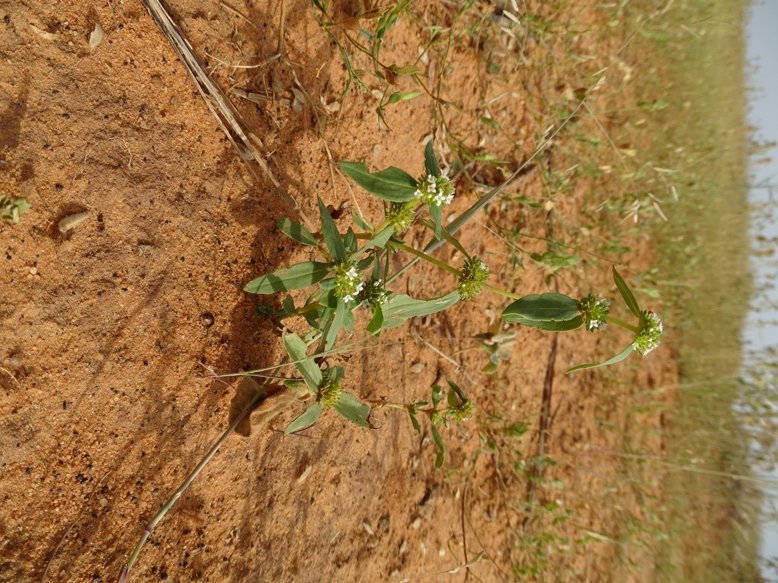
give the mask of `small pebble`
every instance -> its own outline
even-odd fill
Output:
[[[211,327],[214,323],[215,319],[213,315],[209,312],[204,312],[200,317],[201,323],[203,327],[207,328]],[[298,483],[301,483],[300,479],[304,480],[310,470],[310,464],[298,480]]]
[[[29,269],[29,273],[32,275],[36,275],[38,272],[38,271],[37,267],[32,267]]]
[[[364,521],[362,524],[363,529],[364,529],[369,536],[373,536],[374,535],[374,531],[368,521]]]
[[[386,532],[389,528],[390,520],[388,515],[383,515],[379,520],[377,526],[377,530],[382,534]]]
[[[108,506],[108,502],[107,498],[103,497],[99,500],[100,505],[105,508],[106,507]]]
[[[416,362],[411,366],[411,370],[414,374],[418,374],[422,372],[424,369],[426,365],[424,363],[420,362]]]
[[[84,211],[63,217],[58,223],[58,229],[60,233],[64,234],[73,229],[87,219],[89,212]]]
[[[412,522],[411,527],[416,530],[417,530],[420,528],[421,524],[421,519],[422,518],[418,517]]]
[[[301,484],[306,481],[312,470],[312,465],[308,463],[297,479],[297,484]]]
[[[95,50],[103,40],[104,33],[102,28],[100,24],[96,22],[94,29],[90,34],[89,39],[89,46],[91,51],[95,51]]]

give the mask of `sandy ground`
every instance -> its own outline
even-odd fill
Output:
[[[277,49],[281,12],[276,2],[176,0],[171,11],[222,88],[243,89],[269,97],[259,105],[230,94],[252,132],[261,137],[278,189],[259,168],[240,159],[140,0],[0,2],[0,187],[33,205],[19,225],[0,225],[0,578],[4,581],[114,581],[145,525],[226,426],[235,384],[208,376],[270,366],[281,358],[280,331],[254,311],[256,299],[241,291],[247,280],[307,256],[275,229],[277,216],[315,215],[315,196],[339,209],[346,202],[372,220],[381,219],[381,205],[340,176],[329,160],[365,160],[372,169],[392,165],[421,172],[423,140],[441,125],[427,96],[387,107],[388,129],[375,114],[378,98],[353,88],[341,99],[346,80],[342,61],[305,1],[286,3],[284,57],[262,65]],[[480,300],[365,342],[345,358],[348,387],[366,399],[406,402],[427,396],[431,384],[447,376],[459,382],[478,404],[477,418],[445,433],[451,454],[444,471],[434,469],[434,445],[398,412],[378,412],[369,431],[330,415],[302,435],[284,436],[282,429],[304,406],[292,407],[261,433],[234,435],[154,533],[132,574],[135,581],[334,581],[465,580],[463,565],[483,554],[470,571],[482,581],[510,580],[512,566],[532,560],[517,541],[536,524],[528,504],[563,499],[575,519],[554,527],[561,536],[617,532],[614,481],[620,462],[595,452],[620,448],[625,425],[636,420],[626,407],[643,388],[671,383],[675,373],[669,351],[660,351],[629,380],[630,365],[616,373],[564,375],[565,368],[617,348],[623,336],[560,335],[555,359],[549,359],[553,335],[519,329],[511,360],[492,377],[480,373],[488,358],[471,336],[486,331],[504,305],[502,298],[485,293]],[[500,53],[493,36],[462,35],[448,52],[440,95],[448,101],[448,135],[466,136],[470,146],[485,144],[513,169],[533,152],[548,120],[542,110],[551,100],[578,90],[564,69],[532,67],[532,60],[597,48],[599,59],[580,66],[590,72],[608,64],[620,40],[581,28],[561,33],[552,44],[528,42],[522,65],[488,68],[486,58]],[[541,236],[565,231],[592,208],[584,181],[541,209],[506,202],[490,205],[491,218]],[[464,230],[463,243],[488,259],[496,281],[527,293],[547,290],[547,271],[531,261],[514,269],[507,247],[478,221]],[[557,463],[549,472],[569,489],[562,494],[519,478],[509,460],[484,445],[490,435],[523,460],[535,456],[548,364],[553,369],[552,428],[543,448]],[[419,3],[391,29],[381,53],[387,62],[408,63],[429,41],[428,22],[450,27],[456,12],[442,3]],[[551,555],[562,580],[604,580],[618,553],[614,546],[598,541]],[[574,270],[560,271],[552,284],[574,295],[608,282],[608,264],[588,258]],[[397,287],[420,297],[441,292],[441,276],[420,267]],[[548,187],[538,167],[513,187],[515,193],[545,204]],[[650,262],[650,242],[637,238],[626,275]],[[494,427],[518,420],[531,430],[510,446]],[[442,51],[438,45],[419,64],[423,79],[436,79]],[[464,177],[452,212],[462,212],[478,195]],[[604,26],[592,1],[577,7],[576,22]],[[658,412],[639,416],[637,439],[662,423]],[[58,230],[59,220],[82,211],[88,218],[65,235]],[[478,123],[485,103],[498,103],[492,110],[503,132]],[[544,168],[564,168],[569,162],[551,149],[541,157]],[[477,179],[496,185],[503,174],[484,166]],[[93,51],[87,41],[98,22],[105,37]],[[485,31],[498,25],[484,4]],[[646,451],[662,447],[657,438],[645,438]],[[534,239],[523,248],[544,251],[545,243]],[[351,220],[346,212],[337,222],[345,230]],[[294,87],[310,97],[295,103]],[[405,77],[398,90],[415,88]],[[447,248],[438,256],[457,260]]]

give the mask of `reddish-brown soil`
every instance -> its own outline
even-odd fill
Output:
[[[557,30],[539,40],[528,27],[524,46],[502,44],[494,6],[476,3],[473,16],[454,22],[455,8],[444,3],[417,2],[388,34],[381,54],[386,63],[410,64],[430,41],[430,24],[461,27],[449,50],[438,41],[418,65],[430,86],[444,67],[439,96],[447,101],[445,129],[427,95],[386,108],[387,129],[376,116],[377,96],[351,88],[341,100],[346,78],[342,60],[304,1],[286,3],[284,57],[262,65],[278,49],[279,2],[170,0],[171,11],[222,88],[239,88],[270,97],[260,105],[230,95],[263,146],[280,189],[258,168],[240,159],[140,0],[99,2],[21,0],[0,3],[0,180],[1,192],[26,197],[33,207],[18,224],[0,228],[0,581],[114,581],[145,525],[227,425],[235,384],[208,376],[270,366],[281,359],[280,330],[255,312],[256,298],[242,292],[243,283],[264,272],[308,257],[275,229],[276,217],[297,215],[292,198],[307,216],[316,216],[316,195],[337,208],[347,203],[375,221],[381,219],[381,204],[341,177],[329,160],[365,160],[372,169],[393,165],[420,173],[424,138],[436,131],[450,162],[449,144],[462,138],[471,149],[495,154],[513,169],[533,152],[553,118],[551,107],[591,83],[593,72],[613,64],[624,40],[592,2],[575,3],[575,14],[544,9],[545,2],[526,2],[526,10],[557,22]],[[511,580],[514,566],[542,564],[555,580],[604,580],[619,561],[641,561],[617,545],[624,508],[640,514],[616,453],[629,438],[650,454],[660,448],[658,409],[635,413],[645,388],[670,384],[675,375],[668,348],[612,371],[565,376],[569,365],[607,356],[629,340],[617,332],[558,336],[519,328],[512,356],[492,377],[480,372],[488,356],[471,337],[493,325],[505,300],[488,295],[368,341],[358,334],[359,348],[343,358],[348,388],[369,400],[404,402],[426,397],[433,382],[454,378],[477,401],[477,417],[444,433],[450,454],[444,470],[434,469],[435,448],[426,432],[417,435],[401,412],[380,410],[369,431],[329,414],[301,435],[284,436],[282,429],[305,405],[293,406],[259,434],[234,435],[154,532],[131,575],[134,581],[338,581],[465,580],[467,562],[482,581]],[[586,179],[559,193],[549,191],[547,171],[562,172],[576,162],[552,145],[510,192],[541,203],[541,209],[502,200],[487,211],[500,225],[539,237],[553,236],[594,252],[612,233],[602,217]],[[495,282],[527,294],[549,288],[583,296],[592,285],[609,291],[609,259],[581,252],[584,262],[554,275],[522,254],[524,267],[511,266],[511,251],[480,219],[463,231],[462,242],[489,261]],[[419,267],[396,287],[421,298],[449,291],[454,281]],[[533,472],[545,386],[551,388],[550,427],[541,452],[555,461],[536,486],[522,476]],[[630,98],[623,68],[615,67],[590,107],[613,110]],[[635,234],[624,270],[628,278],[651,264],[650,242]],[[463,176],[452,212],[460,212],[475,200],[477,192]],[[540,543],[545,560],[525,544],[547,529],[569,543]],[[530,432],[513,442],[494,428],[516,421],[526,422]],[[571,516],[557,524],[539,511],[537,505],[557,501]],[[478,180],[496,185],[505,175],[491,166],[468,166]],[[63,235],[58,231],[59,219],[85,210],[88,219]],[[98,22],[106,34],[93,52],[87,39]],[[542,239],[520,239],[522,249],[547,250]],[[487,109],[503,130],[479,123]],[[456,264],[462,259],[445,248],[437,255]],[[310,97],[292,108],[295,87]],[[416,87],[404,77],[392,91]],[[487,448],[487,436],[499,443],[497,453]],[[514,463],[523,459],[529,470],[517,473]],[[351,220],[346,212],[337,224],[344,230]],[[383,90],[381,82],[366,73],[373,88]]]

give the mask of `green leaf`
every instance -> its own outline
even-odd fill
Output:
[[[420,91],[402,92],[398,91],[390,95],[387,101],[387,104],[394,104],[403,101],[414,99],[422,94]]]
[[[384,318],[382,309],[380,305],[373,306],[372,317],[366,328],[366,331],[372,334],[378,334],[381,330],[384,322]]]
[[[552,271],[557,271],[557,270],[573,266],[579,263],[581,259],[579,256],[573,255],[563,255],[550,251],[542,254],[536,253],[531,253],[530,256],[533,260],[541,264]]]
[[[414,429],[417,433],[420,432],[421,427],[415,415],[409,411],[409,415],[411,420],[412,425]]]
[[[431,427],[431,432],[435,443],[438,449],[438,454],[436,458],[436,468],[442,467],[445,457],[445,447],[441,436],[439,432],[433,424]]]
[[[336,309],[333,317],[323,334],[325,351],[329,351],[333,347],[339,332],[344,323],[345,317],[349,309],[342,300],[338,300]]]
[[[363,253],[373,248],[378,248],[383,249],[384,247],[391,237],[393,233],[393,227],[387,227],[377,234],[371,239],[362,247],[361,252]]]
[[[536,321],[528,320],[520,323],[522,326],[540,329],[545,331],[554,332],[562,332],[575,330],[583,325],[583,319],[580,315],[568,321]]]
[[[436,384],[432,388],[431,399],[433,406],[437,406],[441,401],[443,397],[443,388]]]
[[[322,373],[312,358],[307,356],[307,345],[298,335],[292,333],[284,335],[283,339],[286,350],[293,362],[295,366],[301,374],[311,390],[315,394],[322,382]]]
[[[322,280],[327,275],[331,264],[316,262],[303,262],[259,277],[246,284],[244,291],[251,293],[263,295],[271,294],[280,291],[287,291],[305,288]]]
[[[449,379],[446,380],[449,385],[450,389],[454,391],[458,397],[460,402],[464,402],[467,401],[467,397],[462,389],[455,383]]]
[[[285,299],[283,300],[282,305],[283,311],[287,314],[291,314],[295,312],[295,307],[294,300],[291,295],[287,295]]]
[[[337,263],[342,263],[346,261],[346,249],[342,239],[332,218],[322,200],[318,197],[318,203],[321,217],[323,238],[333,260]]]
[[[402,325],[407,320],[413,317],[429,315],[447,309],[459,300],[459,291],[454,291],[444,296],[428,300],[419,300],[403,294],[392,294],[383,307],[384,323],[382,328],[389,329]]]
[[[283,217],[276,220],[278,229],[284,234],[301,244],[314,247],[318,247],[318,242],[314,236],[301,224],[288,218]]]
[[[352,217],[355,223],[358,227],[364,231],[372,232],[373,228],[364,218],[356,212],[352,210]]]
[[[625,350],[606,361],[599,363],[583,364],[572,367],[566,372],[569,374],[579,370],[581,370],[607,366],[618,363],[628,357],[630,353],[634,350],[634,344],[630,344]]]
[[[618,290],[625,302],[628,308],[635,316],[639,318],[641,317],[639,305],[630,289],[624,280],[616,270],[614,265],[612,269],[613,273],[613,278]]]
[[[342,171],[348,175],[367,191],[383,199],[395,202],[405,202],[413,199],[417,186],[417,180],[404,171],[395,167],[391,167],[374,174],[369,173],[364,163],[342,162],[339,165]]]
[[[437,205],[429,205],[428,209],[434,225],[434,233],[436,240],[440,241],[443,237],[442,230],[443,232],[443,224],[442,226],[443,217],[442,208]]]
[[[346,234],[345,238],[343,239],[348,255],[351,255],[356,252],[358,246],[356,235],[351,227],[349,227]]]
[[[426,145],[424,150],[425,168],[427,173],[437,177],[441,176],[442,173],[434,153],[433,144],[433,140],[429,140]]]
[[[322,406],[317,401],[307,408],[305,412],[298,417],[286,427],[284,433],[287,435],[307,428],[313,425],[319,418],[323,410]]]
[[[527,295],[511,303],[502,313],[501,318],[510,323],[518,323],[525,326],[538,328],[551,331],[562,331],[571,330],[581,326],[583,322],[579,312],[579,302],[571,297],[556,293]]]
[[[360,426],[364,427],[368,426],[368,420],[370,411],[370,407],[362,402],[350,392],[342,391],[338,403],[334,405],[334,409],[342,416],[352,422]]]

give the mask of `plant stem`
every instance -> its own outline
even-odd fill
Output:
[[[626,329],[631,331],[637,335],[640,331],[638,327],[630,324],[616,317],[611,315],[605,316],[605,321],[607,322]]]
[[[460,275],[460,270],[451,266],[450,265],[406,244],[392,240],[391,239],[387,244],[387,247],[401,250],[416,256],[418,258],[428,262],[437,267],[444,270],[457,275]]]
[[[459,276],[460,270],[450,265],[406,244],[393,241],[389,241],[387,246],[407,252],[444,270]],[[522,296],[492,285],[487,283],[482,284],[483,289],[487,290],[507,298],[514,299],[520,299]]]
[[[122,570],[119,579],[119,583],[124,583],[128,580],[129,574],[136,561],[143,547],[157,525],[188,488],[224,443],[246,416],[262,398],[271,398],[263,391],[258,391],[246,407],[240,413],[206,454],[161,509],[148,524],[133,551],[126,565]]]
[[[482,284],[483,289],[487,290],[507,298],[514,299],[519,299],[524,296],[522,296],[487,283]]]

